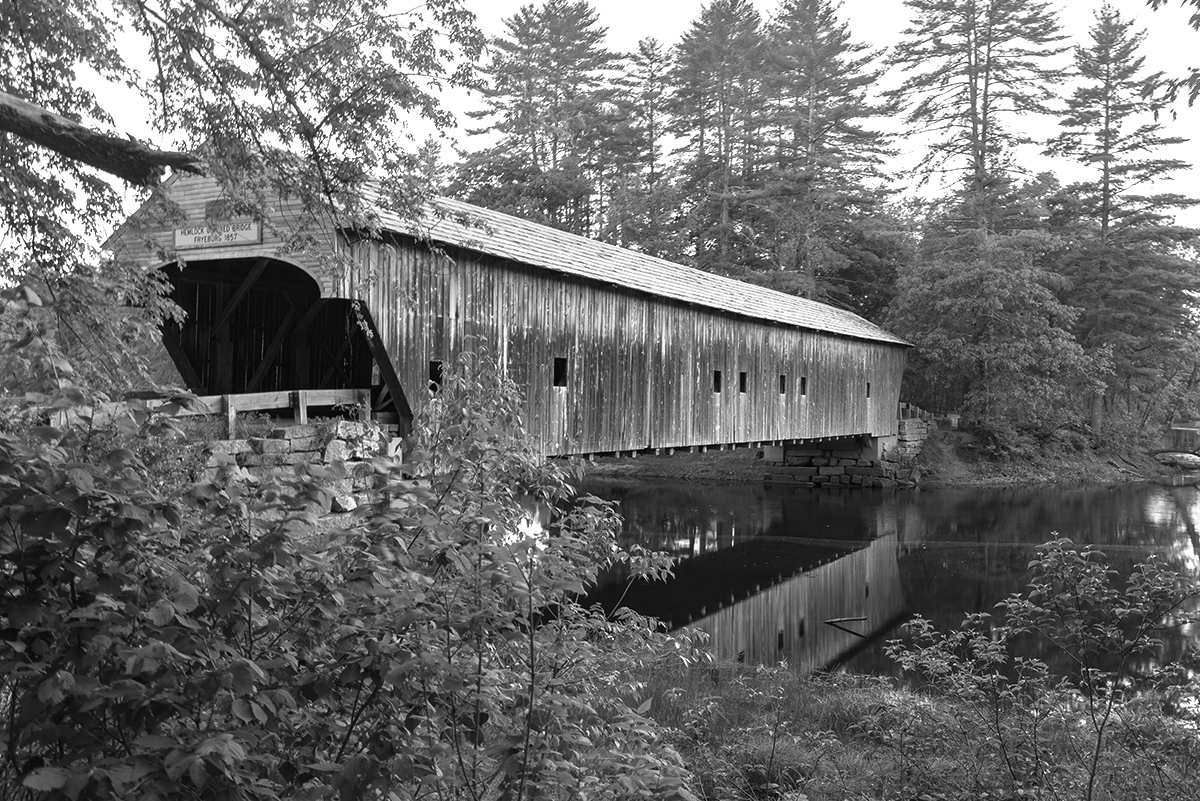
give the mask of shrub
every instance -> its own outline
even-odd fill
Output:
[[[1001,602],[1002,617],[973,613],[956,630],[942,633],[920,617],[909,624],[914,643],[891,642],[887,652],[938,694],[952,701],[965,715],[950,722],[973,756],[963,773],[972,777],[975,791],[1002,791],[1013,797],[1170,797],[1188,788],[1199,749],[1184,725],[1134,695],[1138,669],[1151,663],[1161,644],[1155,633],[1166,627],[1191,621],[1200,588],[1163,567],[1155,556],[1139,564],[1121,588],[1102,553],[1092,546],[1076,547],[1067,539],[1057,539],[1041,546],[1029,566],[1034,575],[1026,590]],[[1017,639],[1032,637],[1050,645],[1071,668],[1066,675],[1056,675],[1043,659],[1013,656]],[[1146,747],[1145,730],[1156,730],[1171,747]],[[1181,742],[1191,746],[1171,754]],[[1125,791],[1112,792],[1124,782]]]
[[[627,669],[687,654],[646,620],[583,608],[578,600],[600,567],[619,559],[651,572],[665,569],[662,561],[615,547],[615,510],[594,499],[573,499],[562,469],[544,463],[523,437],[514,388],[485,360],[469,359],[443,389],[404,464],[381,457],[374,462],[376,491],[351,528],[319,533],[310,510],[326,473],[318,467],[270,482],[195,483],[177,494],[154,480],[138,455],[139,441],[159,423],[135,418],[101,452],[90,447],[82,426],[23,425],[0,435],[0,696],[0,798],[149,799],[500,797],[689,798],[689,772],[645,713],[648,705]],[[74,406],[89,400],[74,389],[37,398],[39,404]],[[533,508],[544,510],[545,526],[533,525]]]

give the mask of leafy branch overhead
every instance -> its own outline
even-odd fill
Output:
[[[483,42],[462,0],[434,0],[409,11],[394,12],[382,4],[334,1],[246,3],[223,0],[120,0],[101,11],[89,2],[32,1],[0,6],[0,28],[14,34],[0,38],[0,170],[8,181],[0,221],[5,243],[0,251],[0,272],[19,275],[30,270],[29,253],[55,253],[55,240],[74,237],[80,222],[100,240],[116,221],[119,205],[114,188],[85,169],[94,166],[136,186],[154,186],[161,169],[203,170],[221,183],[228,206],[256,217],[281,194],[298,199],[310,213],[296,224],[297,245],[303,245],[313,228],[364,223],[357,190],[368,178],[391,177],[384,197],[404,213],[420,182],[404,179],[416,164],[416,147],[405,147],[406,127],[415,115],[441,128],[450,122],[437,97],[446,84],[466,84]],[[155,147],[105,132],[148,128],[175,147]],[[140,103],[120,103],[116,84],[138,92]],[[126,52],[148,52],[149,68],[127,61]],[[82,82],[82,73],[95,73],[99,81]],[[107,80],[115,89],[92,89]],[[146,119],[129,117],[141,107]]]

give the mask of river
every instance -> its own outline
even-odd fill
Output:
[[[856,672],[891,674],[896,670],[883,652],[883,642],[900,635],[902,622],[915,614],[931,619],[943,629],[956,625],[967,612],[990,611],[999,600],[1024,587],[1036,546],[1058,535],[1099,546],[1120,572],[1152,554],[1159,554],[1170,567],[1195,577],[1200,569],[1200,490],[1141,484],[1084,487],[904,490],[775,488],[756,485],[712,485],[648,480],[628,481],[591,479],[580,490],[621,503],[624,541],[671,553],[678,559],[673,581],[631,585],[623,574],[606,574],[595,596],[608,605],[619,602],[666,621],[672,628],[688,624],[709,632],[711,649],[722,658],[771,663],[784,659],[804,671],[834,665]],[[1177,629],[1165,636],[1165,658],[1178,658],[1187,644],[1197,642],[1197,629]]]

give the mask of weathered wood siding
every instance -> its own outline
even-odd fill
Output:
[[[430,360],[453,363],[468,340],[493,351],[526,394],[526,425],[549,454],[586,453],[894,433],[906,348],[898,344],[845,337],[752,319],[754,308],[743,318],[454,247],[434,251],[402,235],[386,242],[358,241],[347,246],[354,268],[333,291],[340,296],[364,300],[416,410],[426,400]],[[566,386],[553,386],[555,358],[567,359]],[[714,390],[714,371],[721,371],[721,391]],[[740,391],[739,372],[747,373],[746,392]],[[779,393],[780,375],[785,377],[785,393]]]

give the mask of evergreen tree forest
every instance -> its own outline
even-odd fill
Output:
[[[1200,356],[1195,301],[1200,285],[1198,230],[1178,224],[1174,215],[1198,202],[1177,189],[1190,166],[1169,154],[1184,139],[1171,123],[1170,104],[1184,102],[1188,77],[1152,72],[1145,64],[1145,34],[1134,21],[1109,4],[1097,4],[1089,30],[1064,31],[1051,4],[1034,0],[906,0],[911,22],[886,50],[873,49],[854,35],[837,0],[782,0],[768,13],[748,0],[710,0],[674,44],[644,38],[630,54],[608,49],[603,14],[586,0],[544,0],[509,16],[481,68],[479,100],[462,156],[440,190],[489,208],[854,311],[914,343],[903,398],[934,410],[957,410],[1004,449],[1052,436],[1129,443],[1200,411]],[[1031,149],[1062,168],[1034,174],[1020,163]],[[920,155],[916,172],[898,167],[900,153]]]

